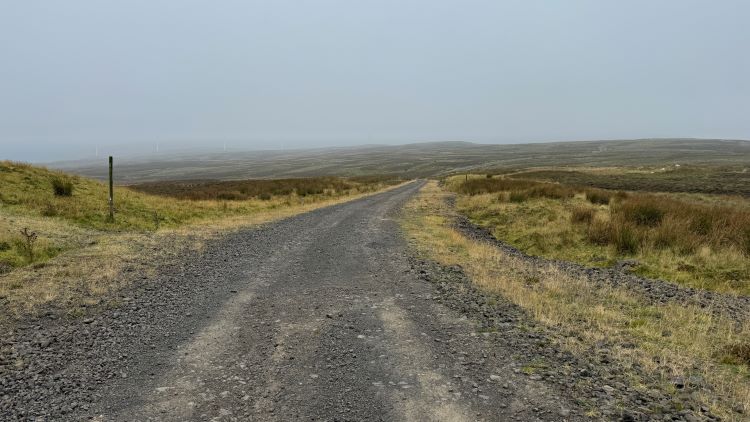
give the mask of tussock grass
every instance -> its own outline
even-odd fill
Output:
[[[572,211],[571,218],[571,222],[575,224],[591,224],[593,220],[596,211],[588,207],[582,206],[576,206]]]
[[[579,189],[546,183],[562,195],[549,194],[530,195],[532,188],[522,191],[502,191],[489,194],[458,194],[457,207],[477,224],[490,228],[497,237],[531,254],[552,258],[572,260],[587,265],[600,266],[635,257],[640,263],[635,271],[646,276],[665,279],[695,287],[739,294],[750,294],[750,201],[734,198],[662,194],[626,193],[587,188]],[[445,182],[447,188],[460,193],[463,182],[459,177]],[[513,183],[497,185],[510,189]]]
[[[692,251],[703,245],[709,245],[715,248],[734,248],[750,257],[750,249],[746,248],[750,240],[750,209],[733,206],[727,206],[712,204],[695,203],[663,196],[647,195],[632,195],[612,208],[613,221],[618,225],[630,223],[638,226],[645,241],[656,247],[669,247],[674,246],[686,251]]]
[[[451,187],[460,193],[470,195],[474,195],[507,191],[522,191],[539,185],[541,183],[535,181],[518,179],[494,178],[472,178],[462,182],[461,176],[457,176],[451,179]]]
[[[65,177],[57,176],[52,178],[51,182],[54,195],[59,196],[72,196],[73,190],[73,185],[72,181]]]
[[[728,345],[725,352],[723,356],[723,362],[725,363],[737,365],[750,365],[750,342],[743,343],[737,343]]]
[[[686,165],[676,166],[672,165],[644,166],[643,161],[627,167],[617,167],[559,168],[521,171],[517,173],[518,177],[534,180],[546,180],[574,186],[586,186],[614,191],[620,190],[654,192],[682,192],[722,194],[750,197],[750,175],[748,171],[747,152],[739,155],[743,157],[744,163],[732,166],[717,165],[707,166]]]
[[[618,363],[632,370],[635,386],[642,387],[638,373],[653,373],[663,381],[663,388],[670,390],[673,377],[700,376],[707,384],[698,390],[698,397],[715,412],[730,420],[740,420],[742,416],[733,411],[733,407],[740,406],[747,412],[750,408],[750,385],[747,362],[742,361],[745,351],[744,345],[750,344],[750,321],[738,322],[713,315],[710,310],[676,304],[648,305],[638,295],[622,289],[592,285],[583,280],[574,279],[551,266],[532,268],[523,260],[506,254],[491,245],[471,240],[452,228],[450,211],[444,204],[442,191],[432,182],[423,189],[422,193],[407,205],[402,225],[422,255],[446,265],[461,265],[475,283],[488,290],[500,294],[529,311],[533,317],[552,327],[559,327],[566,335],[559,340],[559,346],[579,354],[592,353],[601,344],[609,344]],[[527,283],[531,273],[536,283]]]
[[[269,200],[273,197],[295,195],[302,197],[317,195],[324,195],[330,197],[334,197],[376,190],[383,186],[401,183],[400,179],[392,177],[383,177],[371,176],[354,178],[325,177],[257,180],[219,181],[166,181],[145,183],[129,186],[133,190],[150,194],[190,200],[217,200],[240,201],[254,199]]]
[[[609,221],[601,218],[592,218],[586,230],[586,236],[589,242],[597,246],[605,246],[609,244],[611,236]]]
[[[532,198],[542,198],[559,199],[559,200],[572,198],[575,194],[575,190],[566,186],[554,184],[541,184],[527,189],[528,195]]]
[[[539,182],[529,180],[505,178],[481,178],[473,177],[467,180],[462,180],[460,176],[455,176],[448,179],[447,184],[452,191],[467,195],[479,195],[491,193],[502,193],[500,197],[511,202],[523,202],[529,199],[536,198],[567,199],[572,198],[575,194],[575,190],[569,187],[553,183]]]
[[[612,198],[618,198],[622,199],[628,195],[623,192],[614,192],[601,189],[592,188],[588,188],[584,190],[586,199],[593,204],[602,205],[607,205],[611,202]]]

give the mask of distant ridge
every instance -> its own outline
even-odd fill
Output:
[[[730,166],[750,166],[750,141],[741,140],[677,138],[661,139],[611,140],[514,144],[480,144],[462,141],[430,142],[399,145],[375,145],[287,150],[241,151],[203,153],[165,154],[119,160],[117,164],[117,178],[120,183],[131,183],[160,180],[211,179],[223,180],[257,178],[300,177],[326,175],[352,176],[374,174],[395,174],[406,177],[425,177],[484,168],[520,168],[552,166],[653,166],[679,163]],[[103,179],[106,175],[105,160],[52,163],[48,166],[91,177]]]

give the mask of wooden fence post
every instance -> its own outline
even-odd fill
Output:
[[[109,221],[114,222],[114,209],[113,186],[113,157],[109,155]]]

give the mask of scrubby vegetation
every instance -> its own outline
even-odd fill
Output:
[[[62,246],[46,237],[40,238],[36,232],[32,231],[26,227],[16,230],[18,227],[11,227],[0,220],[0,274],[9,272],[14,268],[35,263],[39,264],[45,262],[56,255],[62,250]]]
[[[692,253],[702,246],[706,246],[716,249],[734,249],[750,257],[750,236],[750,212],[745,208],[712,204],[695,203],[661,196],[649,195],[634,195],[611,207],[611,226],[630,227],[637,233],[639,247],[660,249],[669,248],[677,248],[684,253]]]
[[[615,197],[619,194],[620,197],[624,197],[627,195],[623,192],[614,193],[614,192],[601,189],[591,188],[583,190],[587,200],[593,204],[602,205],[608,205],[614,196]]]
[[[302,197],[315,195],[336,196],[346,195],[354,191],[363,192],[375,190],[384,185],[390,185],[402,182],[402,180],[391,177],[374,177],[346,178],[328,177],[281,179],[225,181],[174,181],[145,183],[129,186],[134,190],[150,194],[190,200],[221,200],[240,201],[252,199],[270,200],[273,196],[283,196],[296,195]]]
[[[72,196],[73,190],[73,182],[66,177],[56,176],[52,178],[51,182],[54,194],[57,196]]]
[[[591,224],[593,220],[595,214],[594,210],[588,207],[582,206],[576,206],[572,212],[571,218],[571,222],[575,224]]]
[[[513,191],[522,191],[540,185],[540,183],[532,180],[501,178],[483,178],[473,177],[464,181],[461,176],[456,176],[448,180],[453,190],[465,195],[475,195],[500,192]]]
[[[671,165],[660,167],[606,168],[563,170],[534,170],[517,173],[517,177],[536,180],[552,181],[571,185],[593,187],[612,190],[661,192],[677,192],[723,194],[741,195],[750,198],[750,162],[743,166],[728,167],[684,165],[679,166]]]
[[[611,265],[622,259],[635,259],[640,263],[634,271],[647,276],[666,279],[696,287],[750,295],[750,202],[739,198],[627,192],[581,187],[507,177],[489,179],[479,176],[469,178],[454,176],[444,181],[447,188],[460,194],[457,203],[458,208],[476,222],[492,229],[497,237],[514,245],[531,254],[574,261],[589,265]]]
[[[565,199],[573,197],[575,191],[569,187],[552,183],[539,182],[530,180],[506,178],[492,178],[488,177],[480,178],[473,177],[462,182],[460,176],[457,176],[452,179],[451,185],[455,191],[468,195],[477,195],[491,193],[502,193],[500,197],[504,200],[512,202],[522,202],[532,198],[542,198]]]

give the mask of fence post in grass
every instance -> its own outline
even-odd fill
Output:
[[[465,181],[468,181],[468,173],[466,173],[465,176]]]
[[[109,205],[109,221],[114,222],[114,211],[113,188],[113,157],[109,155],[109,201],[108,199]]]

